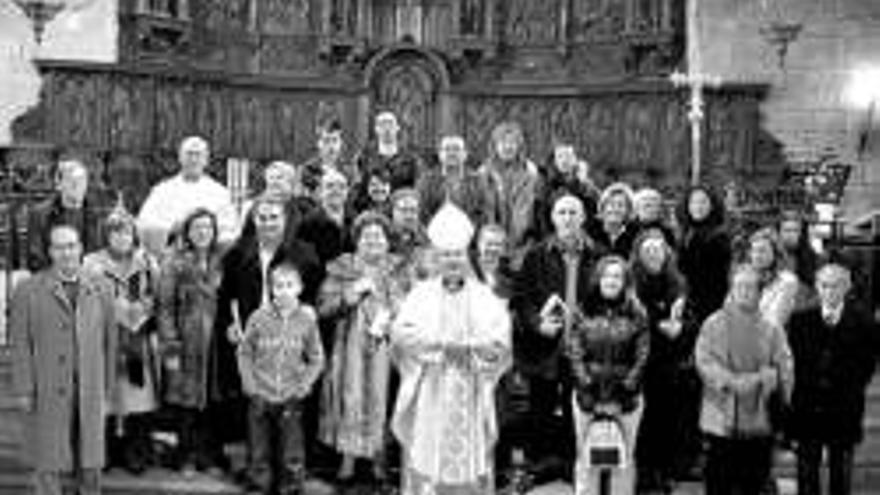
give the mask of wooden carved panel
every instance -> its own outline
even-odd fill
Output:
[[[266,33],[294,35],[304,35],[311,34],[313,29],[312,18],[313,14],[310,0],[258,0],[257,6],[259,19],[258,26],[259,31]]]
[[[263,34],[261,38],[259,50],[260,70],[267,73],[280,73],[305,71],[315,66],[317,59],[317,48],[315,38],[304,36],[273,35]]]
[[[176,151],[180,140],[193,133],[192,90],[191,85],[179,80],[169,79],[158,81],[156,92],[156,138],[152,147],[167,151]]]
[[[625,9],[624,0],[573,0],[571,18],[569,27],[572,38],[576,41],[600,40],[617,37],[624,28],[625,22]]]
[[[232,94],[232,151],[240,156],[261,157],[266,156],[266,141],[268,137],[265,131],[266,127],[265,108],[263,101],[259,94],[249,91],[241,91]]]
[[[437,119],[437,85],[431,70],[424,62],[417,58],[403,58],[386,65],[373,81],[373,105],[378,110],[391,110],[397,115],[403,130],[403,134],[410,143],[421,146],[432,146],[436,139]]]
[[[134,78],[120,77],[115,79],[110,93],[109,128],[111,147],[134,150],[147,150],[154,142],[154,93],[151,79],[144,77]]]
[[[325,33],[332,36],[352,37],[357,34],[358,16],[358,4],[360,0],[327,0],[321,3],[324,9],[323,15],[324,21]]]
[[[507,3],[506,27],[507,41],[515,45],[547,45],[556,43],[564,38],[564,33],[562,29],[563,2],[559,0],[543,0],[539,1],[527,0],[513,0]]]
[[[639,97],[622,100],[621,143],[622,148],[621,159],[621,165],[626,168],[639,169],[645,169],[656,166],[655,162],[656,149],[660,143],[657,142],[658,132],[657,122],[660,116],[660,102],[654,97]]]
[[[46,124],[50,127],[49,138],[51,142],[64,146],[106,147],[108,145],[107,122],[107,100],[104,96],[109,83],[107,74],[91,74],[87,72],[69,72],[64,74],[53,75],[47,83],[50,87],[51,117]]]
[[[195,86],[193,93],[193,103],[194,110],[193,132],[207,139],[212,145],[212,152],[216,154],[223,154],[228,150],[231,130],[231,118],[228,101],[228,93],[219,85],[210,85],[206,84]]]
[[[253,8],[252,2],[257,0],[194,0],[194,21],[204,25],[207,29],[220,31],[229,30],[245,31],[251,28]]]

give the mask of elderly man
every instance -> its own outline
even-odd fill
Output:
[[[422,201],[422,219],[427,222],[445,202],[450,201],[466,212],[472,222],[479,225],[487,223],[490,216],[490,189],[484,178],[467,165],[468,154],[464,138],[455,134],[441,138],[438,153],[440,167],[430,171],[421,176],[417,185]]]
[[[238,234],[238,220],[229,190],[206,174],[205,170],[209,163],[210,153],[207,141],[200,137],[191,136],[184,139],[180,146],[178,158],[181,166],[180,172],[175,176],[165,180],[154,186],[142,206],[137,219],[138,230],[142,241],[149,250],[155,253],[163,251],[169,241],[168,236],[185,216],[197,208],[207,208],[218,217],[220,242],[229,244]]]
[[[828,493],[832,495],[848,495],[851,491],[851,482],[854,446],[862,440],[866,389],[874,373],[877,356],[877,328],[868,313],[847,296],[852,284],[849,269],[840,264],[830,262],[818,270],[816,277],[816,288],[821,305],[794,314],[789,322],[789,340],[794,359],[795,377],[791,417],[791,435],[798,443],[798,493],[805,495],[821,494],[820,477],[823,450],[827,451],[830,472]]]
[[[57,192],[54,196],[30,210],[28,217],[26,264],[28,270],[35,272],[47,267],[49,263],[47,250],[48,242],[48,233],[52,226],[60,224],[68,224],[76,228],[86,252],[90,252],[99,248],[102,243],[99,226],[102,218],[102,213],[95,204],[87,200],[88,182],[88,170],[82,162],[77,160],[65,160],[58,164],[56,175],[56,188]]]
[[[435,216],[428,229],[429,238],[438,252],[439,275],[417,285],[403,302],[391,332],[391,345],[401,373],[401,384],[391,426],[404,451],[403,494],[447,493],[453,490],[465,493],[493,493],[492,451],[497,438],[495,391],[499,379],[510,363],[511,347],[511,320],[504,303],[484,284],[472,275],[467,252],[474,230],[466,215],[454,205],[447,204]]]
[[[111,397],[110,390],[115,381],[115,363],[109,357],[114,356],[116,347],[112,296],[108,288],[81,271],[82,245],[77,227],[61,223],[50,226],[47,237],[50,266],[20,284],[15,291],[11,307],[10,336],[13,352],[13,392],[21,398],[30,416],[24,444],[32,456],[35,494],[40,495],[62,495],[62,473],[73,472],[79,494],[100,494],[100,473],[105,461],[104,430],[105,408]]]

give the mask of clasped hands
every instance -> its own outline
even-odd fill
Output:
[[[764,366],[759,371],[748,373],[735,374],[730,383],[730,387],[735,394],[742,395],[752,393],[755,389],[759,387],[765,392],[770,392],[776,389],[778,378],[778,374],[776,369],[772,367]]]

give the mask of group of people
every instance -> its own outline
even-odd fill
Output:
[[[88,170],[77,160],[58,164],[58,195],[31,210],[25,254],[32,276],[15,287],[9,333],[15,356],[14,388],[32,419],[26,446],[32,451],[37,494],[61,494],[61,473],[75,471],[83,493],[99,492],[101,467],[118,465],[139,474],[155,459],[156,432],[174,432],[173,464],[183,471],[229,471],[228,444],[247,444],[247,470],[236,479],[259,493],[301,493],[305,477],[331,471],[340,484],[366,475],[382,483],[395,474],[404,493],[491,493],[513,459],[524,461],[535,478],[573,480],[577,495],[596,492],[598,470],[589,456],[588,431],[594,419],[613,417],[623,437],[625,460],[612,477],[613,493],[671,493],[676,481],[702,475],[708,494],[760,494],[769,480],[774,447],[780,437],[797,444],[799,494],[818,493],[823,448],[829,449],[831,494],[848,494],[854,446],[861,440],[866,388],[873,374],[877,348],[874,321],[850,296],[850,267],[813,249],[806,220],[793,214],[749,235],[737,253],[722,203],[706,185],[689,188],[671,215],[659,191],[615,182],[600,190],[570,143],[557,142],[547,164],[528,160],[523,133],[515,122],[496,126],[485,161],[471,161],[462,136],[443,136],[433,158],[406,149],[395,115],[385,111],[375,117],[375,138],[350,163],[342,160],[342,129],[335,121],[318,128],[317,157],[299,165],[276,160],[264,168],[264,189],[242,205],[233,205],[228,189],[205,174],[210,155],[207,141],[193,136],[180,143],[180,174],[156,184],[135,217],[119,202],[99,224],[87,201]]]

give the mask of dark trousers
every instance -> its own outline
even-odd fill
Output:
[[[177,421],[176,425],[179,442],[178,455],[175,463],[179,468],[188,465],[199,469],[203,469],[216,466],[220,448],[219,443],[215,441],[212,434],[210,418],[206,411],[195,408],[175,406],[172,411],[173,416]]]
[[[820,479],[823,449],[827,449],[829,469],[829,495],[849,495],[851,491],[851,478],[853,466],[853,458],[854,446],[850,443],[826,442],[818,440],[800,440],[798,446],[797,457],[798,491],[799,495],[818,495],[822,493]]]
[[[535,462],[539,471],[549,469],[547,473],[535,473],[539,476],[570,478],[573,471],[575,447],[573,442],[575,438],[571,404],[572,386],[570,380],[548,380],[537,377],[529,377],[529,411],[531,430],[527,443],[527,453],[531,461]]]
[[[264,493],[273,493],[276,489],[282,494],[292,494],[300,491],[304,476],[305,444],[302,426],[302,415],[303,405],[300,400],[292,399],[280,404],[276,404],[257,398],[252,398],[248,410],[249,477],[251,482]]]
[[[771,438],[760,438],[738,439],[709,436],[705,475],[705,495],[757,495],[761,494],[769,476],[772,464],[772,452],[773,442]]]
[[[111,416],[107,421],[107,429],[106,433],[108,465],[113,466],[124,467],[136,473],[141,471],[154,462],[150,435],[152,427],[152,413],[137,413],[124,416]]]
[[[698,429],[701,393],[699,379],[694,372],[671,366],[653,366],[649,365],[645,374],[644,395],[645,407],[638,435],[636,458],[641,482],[647,483],[647,486],[667,484],[678,479],[685,479],[697,462],[698,453],[702,450],[702,437]]]

